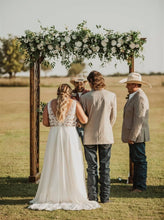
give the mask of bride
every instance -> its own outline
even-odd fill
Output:
[[[44,210],[48,210],[50,211],[59,209],[72,210],[83,210],[81,209],[89,210],[98,208],[101,206],[95,201],[89,201],[87,197],[84,172],[83,157],[80,140],[78,134],[76,130],[76,119],[78,118],[82,124],[87,123],[88,119],[83,110],[80,104],[76,101],[70,98],[72,90],[68,84],[62,84],[57,91],[57,98],[50,101],[45,108],[43,114],[43,125],[50,126],[50,129],[46,148],[43,167],[40,181],[36,195],[34,199],[30,201],[31,205],[27,208],[33,209]]]

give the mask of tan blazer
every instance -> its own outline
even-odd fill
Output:
[[[122,133],[122,141],[126,143],[128,142],[128,139],[133,141],[137,143],[149,141],[150,140],[149,133],[148,116],[149,118],[149,103],[148,99],[146,95],[142,89],[139,89],[136,93],[131,99],[127,101],[126,105],[125,103],[123,118]]]
[[[84,110],[88,117],[88,123],[85,125],[84,130],[84,143],[85,145],[106,144],[111,144],[114,142],[113,135],[112,127],[114,124],[116,119],[117,109],[116,100],[116,96],[115,94],[104,89],[96,91],[93,91],[93,90],[87,93],[80,97],[80,103],[81,103]]]

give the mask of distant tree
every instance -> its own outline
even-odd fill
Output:
[[[0,44],[1,42],[0,51],[0,73],[3,74],[7,73],[9,74],[9,78],[15,77],[16,73],[23,71],[27,71],[29,68],[29,66],[25,64],[25,54],[21,53],[20,50],[20,44],[16,37],[9,35],[9,37],[8,39],[2,38],[0,38]]]
[[[75,60],[71,65],[69,70],[68,71],[68,75],[66,76],[75,76],[79,74],[85,69],[86,65],[83,61],[84,60]]]
[[[47,71],[48,73],[51,69],[52,71],[52,67],[53,68],[49,62],[50,61],[43,61],[41,64],[41,69],[45,72],[45,76],[47,76]]]

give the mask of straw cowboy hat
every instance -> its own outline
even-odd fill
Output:
[[[70,82],[74,85],[75,82],[82,82],[87,83],[87,79],[82,76],[77,76],[79,77],[74,77],[70,79]]]
[[[151,87],[152,87],[151,84],[148,83],[142,80],[142,78],[141,74],[133,72],[129,74],[128,77],[119,81],[121,83],[133,83],[147,85]]]

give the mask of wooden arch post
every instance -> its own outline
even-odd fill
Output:
[[[30,66],[30,171],[29,182],[36,182],[39,178],[40,177],[39,170],[39,136],[40,130],[39,115],[38,108],[39,110],[40,100],[40,63],[39,58],[35,63]]]

